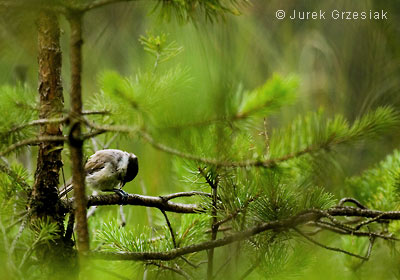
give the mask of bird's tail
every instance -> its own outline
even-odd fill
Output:
[[[66,183],[68,184],[62,186],[59,190],[59,198],[63,198],[65,196],[70,192],[73,190],[73,186],[71,182]]]

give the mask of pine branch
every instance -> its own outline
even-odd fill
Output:
[[[144,130],[133,129],[126,126],[98,125],[87,120],[83,120],[86,125],[99,131],[99,133],[110,132],[114,132],[129,133],[134,132],[140,134],[143,140],[144,140],[158,150],[186,159],[192,160],[206,164],[213,165],[217,167],[234,168],[259,167],[268,168],[274,167],[283,162],[303,156],[307,154],[312,154],[327,150],[335,146],[346,143],[352,140],[352,137],[348,138],[328,139],[319,143],[312,144],[296,152],[279,157],[265,160],[254,160],[232,161],[227,161],[203,157],[184,152],[166,145],[158,142],[148,133]]]
[[[95,258],[113,260],[171,260],[184,255],[202,251],[227,245],[228,244],[249,238],[255,235],[268,230],[281,231],[288,230],[311,221],[317,220],[327,214],[339,216],[376,216],[383,213],[382,217],[391,217],[392,220],[400,220],[400,211],[383,212],[374,210],[368,210],[353,208],[332,208],[325,211],[321,211],[309,210],[287,219],[262,223],[251,228],[232,234],[220,239],[209,241],[171,250],[166,252],[90,252],[89,255]]]
[[[319,210],[311,209],[289,218],[275,221],[265,222],[239,232],[234,233],[223,238],[204,242],[184,247],[178,248],[165,252],[104,252],[94,251],[87,253],[94,258],[112,260],[134,260],[138,261],[153,260],[171,260],[184,255],[224,246],[235,242],[247,239],[255,235],[269,230],[280,231],[286,231],[307,223],[311,221],[316,221],[320,218],[328,215],[341,216],[376,217],[379,215],[391,220],[400,220],[400,211],[393,211],[383,212],[375,210],[362,209],[349,207],[336,207],[326,210]],[[381,237],[371,233],[370,238],[371,242],[366,256],[361,256],[347,252],[349,255],[363,259],[368,259],[372,249],[373,239]],[[319,243],[326,249],[331,250],[332,248]],[[341,249],[333,248],[336,251],[344,253]]]
[[[162,151],[179,157],[207,164],[213,165],[219,167],[234,168],[257,167],[270,168],[274,167],[280,163],[308,154],[314,153],[323,150],[327,149],[327,145],[325,143],[318,145],[313,145],[309,146],[304,149],[294,153],[283,156],[278,158],[265,160],[255,160],[233,161],[221,161],[216,159],[201,157],[178,150],[157,142],[145,131],[139,131],[143,139],[150,144],[155,148]]]
[[[18,183],[25,191],[31,189],[31,186],[22,178],[14,171],[9,167],[5,164],[0,163],[0,171],[6,174]]]

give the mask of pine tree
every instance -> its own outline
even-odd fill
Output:
[[[139,38],[145,50],[153,59],[152,67],[126,78],[115,72],[105,72],[99,77],[100,91],[93,100],[82,100],[81,90],[82,48],[82,19],[85,13],[118,0],[100,1],[60,1],[16,2],[0,1],[0,5],[15,9],[34,8],[38,15],[39,65],[39,99],[32,100],[32,90],[24,86],[4,86],[0,88],[0,105],[4,114],[0,122],[0,170],[1,204],[0,227],[3,259],[7,260],[2,268],[4,275],[21,279],[42,277],[43,270],[50,279],[65,277],[66,270],[75,270],[78,254],[81,277],[93,277],[91,267],[121,278],[112,261],[123,261],[136,266],[121,268],[123,274],[142,272],[155,278],[161,273],[169,277],[211,279],[228,275],[231,269],[233,278],[244,279],[256,271],[268,278],[297,274],[312,260],[303,241],[357,259],[357,266],[368,260],[376,240],[395,241],[400,213],[397,208],[399,187],[399,154],[396,150],[384,162],[356,177],[347,178],[345,183],[355,197],[340,199],[321,183],[321,165],[334,170],[340,164],[337,160],[343,150],[377,139],[400,125],[400,114],[391,107],[380,107],[350,122],[342,115],[329,116],[322,110],[302,114],[286,126],[273,126],[268,123],[282,109],[295,102],[299,81],[296,76],[273,75],[256,89],[221,87],[214,101],[217,105],[178,102],[186,97],[196,82],[189,69],[182,66],[160,69],[163,63],[175,60],[185,48],[163,34],[157,35],[150,33]],[[95,150],[123,137],[140,142],[171,156],[170,161],[175,171],[173,177],[186,185],[182,192],[152,196],[132,194],[125,201],[117,195],[99,195],[85,196],[83,164],[85,150]],[[211,22],[229,13],[237,14],[244,1],[200,0],[186,1],[155,1],[163,19],[175,17],[182,22],[197,21],[200,13]],[[104,214],[87,221],[86,207],[103,205],[129,205],[129,216],[134,204],[160,210],[161,225],[138,226],[134,230],[123,227],[124,214],[121,210],[122,227]],[[71,93],[71,109],[64,108],[60,75],[61,63],[58,18],[65,15],[70,24]],[[12,155],[34,144],[39,145],[35,177],[29,176],[23,165],[12,163]],[[74,188],[74,198],[57,198],[63,157],[71,159]],[[323,244],[323,240],[314,236],[322,231],[360,239],[356,249],[344,241],[333,246]],[[72,236],[75,230],[77,234],[76,243]]]

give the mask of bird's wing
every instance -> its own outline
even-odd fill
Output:
[[[113,158],[112,153],[108,152],[107,150],[103,150],[98,152],[92,156],[90,157],[85,166],[85,170],[87,174],[91,174],[104,168],[106,163],[109,162],[113,162]]]

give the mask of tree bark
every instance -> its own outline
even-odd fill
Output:
[[[47,273],[51,274],[53,279],[59,279],[65,271],[73,272],[75,265],[73,258],[72,241],[64,238],[64,223],[65,212],[62,204],[58,197],[59,174],[60,170],[63,165],[61,155],[63,147],[63,141],[44,141],[39,143],[39,147],[35,177],[31,198],[28,206],[33,221],[43,218],[49,219],[58,225],[58,233],[52,241],[52,246],[40,246],[36,248],[37,256],[44,265]],[[60,30],[57,16],[53,13],[49,11],[41,11],[37,20],[38,32],[38,65],[39,79],[38,91],[40,99],[40,106],[39,119],[48,119],[61,118],[64,105],[63,90],[61,79],[61,71],[62,55],[60,45]],[[49,137],[63,137],[62,125],[59,123],[48,122],[40,125],[40,137],[44,138]]]
[[[85,177],[83,165],[83,141],[81,137],[81,127],[82,105],[81,82],[82,60],[82,46],[83,42],[82,35],[82,13],[70,11],[69,20],[71,31],[70,43],[71,75],[71,91],[70,95],[71,103],[71,108],[70,119],[72,120],[71,125],[71,129],[69,137],[72,165],[72,180],[74,188],[74,196],[77,238],[78,252],[83,253],[89,250],[89,241],[87,220],[86,216],[87,200],[85,193]]]
[[[57,18],[54,14],[47,12],[41,12],[38,21],[38,53],[39,75],[39,83],[38,90],[40,98],[40,108],[39,119],[61,118],[64,104],[62,83],[61,82],[61,52],[59,40],[60,36],[60,31]],[[61,153],[63,146],[63,141],[57,142],[40,142],[37,162],[37,166],[35,174],[35,180],[32,193],[32,198],[33,216],[40,217],[45,217],[49,216],[58,223],[61,223],[60,228],[62,230],[63,217],[58,210],[59,208],[59,201],[57,191],[59,183],[59,171],[63,164],[61,158]],[[40,125],[40,136],[62,136],[61,123],[48,123]]]

